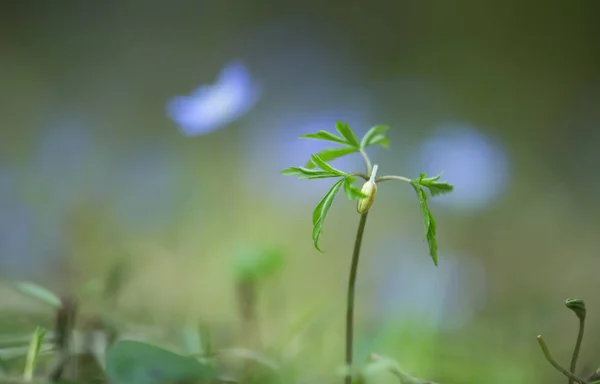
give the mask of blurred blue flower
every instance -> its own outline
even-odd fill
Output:
[[[509,174],[509,160],[505,149],[500,142],[478,130],[470,124],[457,122],[449,122],[440,125],[433,135],[425,141],[420,149],[420,161],[414,169],[414,173],[425,172],[432,175],[443,171],[443,179],[447,180],[455,186],[454,193],[438,197],[434,201],[462,210],[478,210],[495,203],[498,199],[505,192],[510,181]]]
[[[170,118],[179,125],[181,132],[187,136],[194,136],[209,133],[222,127],[236,120],[248,112],[258,101],[260,94],[260,87],[253,81],[247,68],[239,61],[233,61],[223,68],[214,85],[201,85],[188,96],[176,96],[167,103],[167,112]]]

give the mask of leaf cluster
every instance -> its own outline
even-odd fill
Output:
[[[313,212],[312,220],[313,226],[312,237],[315,248],[321,252],[318,242],[323,229],[324,220],[339,190],[343,187],[346,197],[350,200],[356,200],[366,197],[354,184],[357,179],[355,175],[341,171],[332,166],[327,162],[350,154],[364,151],[368,146],[379,145],[387,148],[390,142],[385,134],[389,127],[384,125],[380,125],[373,127],[364,135],[360,141],[347,123],[337,122],[336,129],[339,135],[323,130],[316,133],[300,136],[300,138],[323,140],[343,145],[341,147],[329,148],[312,155],[310,159],[304,167],[291,167],[281,171],[283,175],[296,177],[302,179],[339,178],[318,204]]]
[[[322,252],[318,245],[319,237],[323,230],[323,223],[336,195],[343,186],[347,199],[356,200],[366,197],[354,184],[357,175],[365,178],[365,175],[347,173],[333,167],[328,162],[353,153],[362,153],[370,169],[369,161],[364,149],[377,144],[385,148],[389,147],[389,140],[386,134],[389,127],[385,125],[377,125],[368,130],[360,141],[347,123],[337,122],[336,126],[337,134],[322,130],[318,132],[299,136],[303,138],[322,140],[342,145],[338,147],[325,149],[313,155],[304,167],[297,166],[288,168],[282,171],[282,175],[293,176],[305,180],[325,178],[339,178],[321,200],[314,210],[312,218],[313,227],[312,236],[315,248]],[[417,178],[410,180],[402,177],[392,176],[380,178],[374,181],[396,179],[410,182],[416,193],[423,216],[425,229],[425,238],[428,243],[430,256],[436,266],[438,262],[436,232],[436,222],[429,208],[427,190],[432,197],[448,193],[453,190],[453,186],[444,181],[440,181],[441,174],[430,178],[426,174],[422,174]]]

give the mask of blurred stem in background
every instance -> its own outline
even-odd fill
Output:
[[[244,238],[244,227],[241,215],[244,204],[242,200],[244,196],[239,184],[242,179],[239,154],[241,149],[238,125],[233,125],[224,129],[221,144],[221,162],[224,166],[225,179],[228,184],[224,186],[227,194],[226,205],[222,212],[221,219],[229,234],[235,239]],[[241,324],[242,339],[247,343],[249,348],[258,348],[260,344],[260,329],[257,317],[257,308],[258,295],[256,282],[252,279],[238,279],[235,284]]]
[[[256,312],[257,302],[257,288],[255,282],[251,280],[241,280],[236,283],[239,309],[242,326],[243,339],[247,342],[249,347],[256,348],[260,346],[260,329]]]

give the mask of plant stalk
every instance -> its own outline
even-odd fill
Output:
[[[537,336],[538,343],[546,359],[556,370],[560,372],[565,376],[579,384],[585,384],[585,381],[574,374],[568,371],[564,368],[552,357],[548,348],[541,335]]]
[[[401,181],[409,183],[411,183],[411,179],[401,176],[391,175],[387,175],[389,176],[383,176],[376,179],[375,182],[377,183],[390,180],[394,180]]]
[[[370,176],[372,172],[372,166],[369,158],[364,149],[360,149],[360,153],[362,156],[364,160],[366,165],[367,175]]]
[[[354,313],[355,289],[360,251],[368,214],[368,211],[361,215],[355,240],[348,285],[347,296],[346,329],[345,344],[346,342],[345,355],[345,360],[348,371],[345,377],[345,384],[352,384],[352,378],[353,346],[354,322]]]
[[[575,347],[574,349],[570,366],[570,372],[575,375],[576,366],[581,346],[583,338],[585,326],[585,317],[581,317],[579,320],[579,329]],[[569,377],[568,384],[573,384],[574,380]]]

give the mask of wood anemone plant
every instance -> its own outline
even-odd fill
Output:
[[[360,217],[353,250],[347,294],[345,348],[345,360],[347,371],[344,383],[351,384],[352,378],[354,312],[355,288],[361,245],[369,212],[375,202],[378,186],[381,182],[393,180],[405,182],[412,186],[416,193],[424,219],[425,237],[428,243],[430,256],[437,267],[438,262],[436,234],[436,223],[428,206],[426,189],[432,197],[453,191],[453,186],[446,182],[440,180],[440,175],[429,177],[425,174],[413,179],[396,175],[378,176],[378,164],[373,166],[365,150],[369,147],[379,145],[385,148],[389,147],[389,140],[386,134],[388,126],[380,125],[373,127],[359,140],[348,124],[341,122],[336,122],[336,129],[340,136],[323,130],[316,133],[300,136],[304,138],[329,141],[341,145],[341,147],[329,148],[314,154],[304,167],[291,167],[282,171],[282,175],[293,176],[302,179],[336,178],[337,180],[315,208],[312,219],[313,225],[312,236],[315,248],[321,252],[318,241],[323,228],[325,218],[337,193],[342,187],[348,199],[357,201],[357,210]],[[365,161],[366,173],[346,173],[331,166],[328,161],[358,152]],[[353,184],[360,178],[366,181],[360,189]]]

